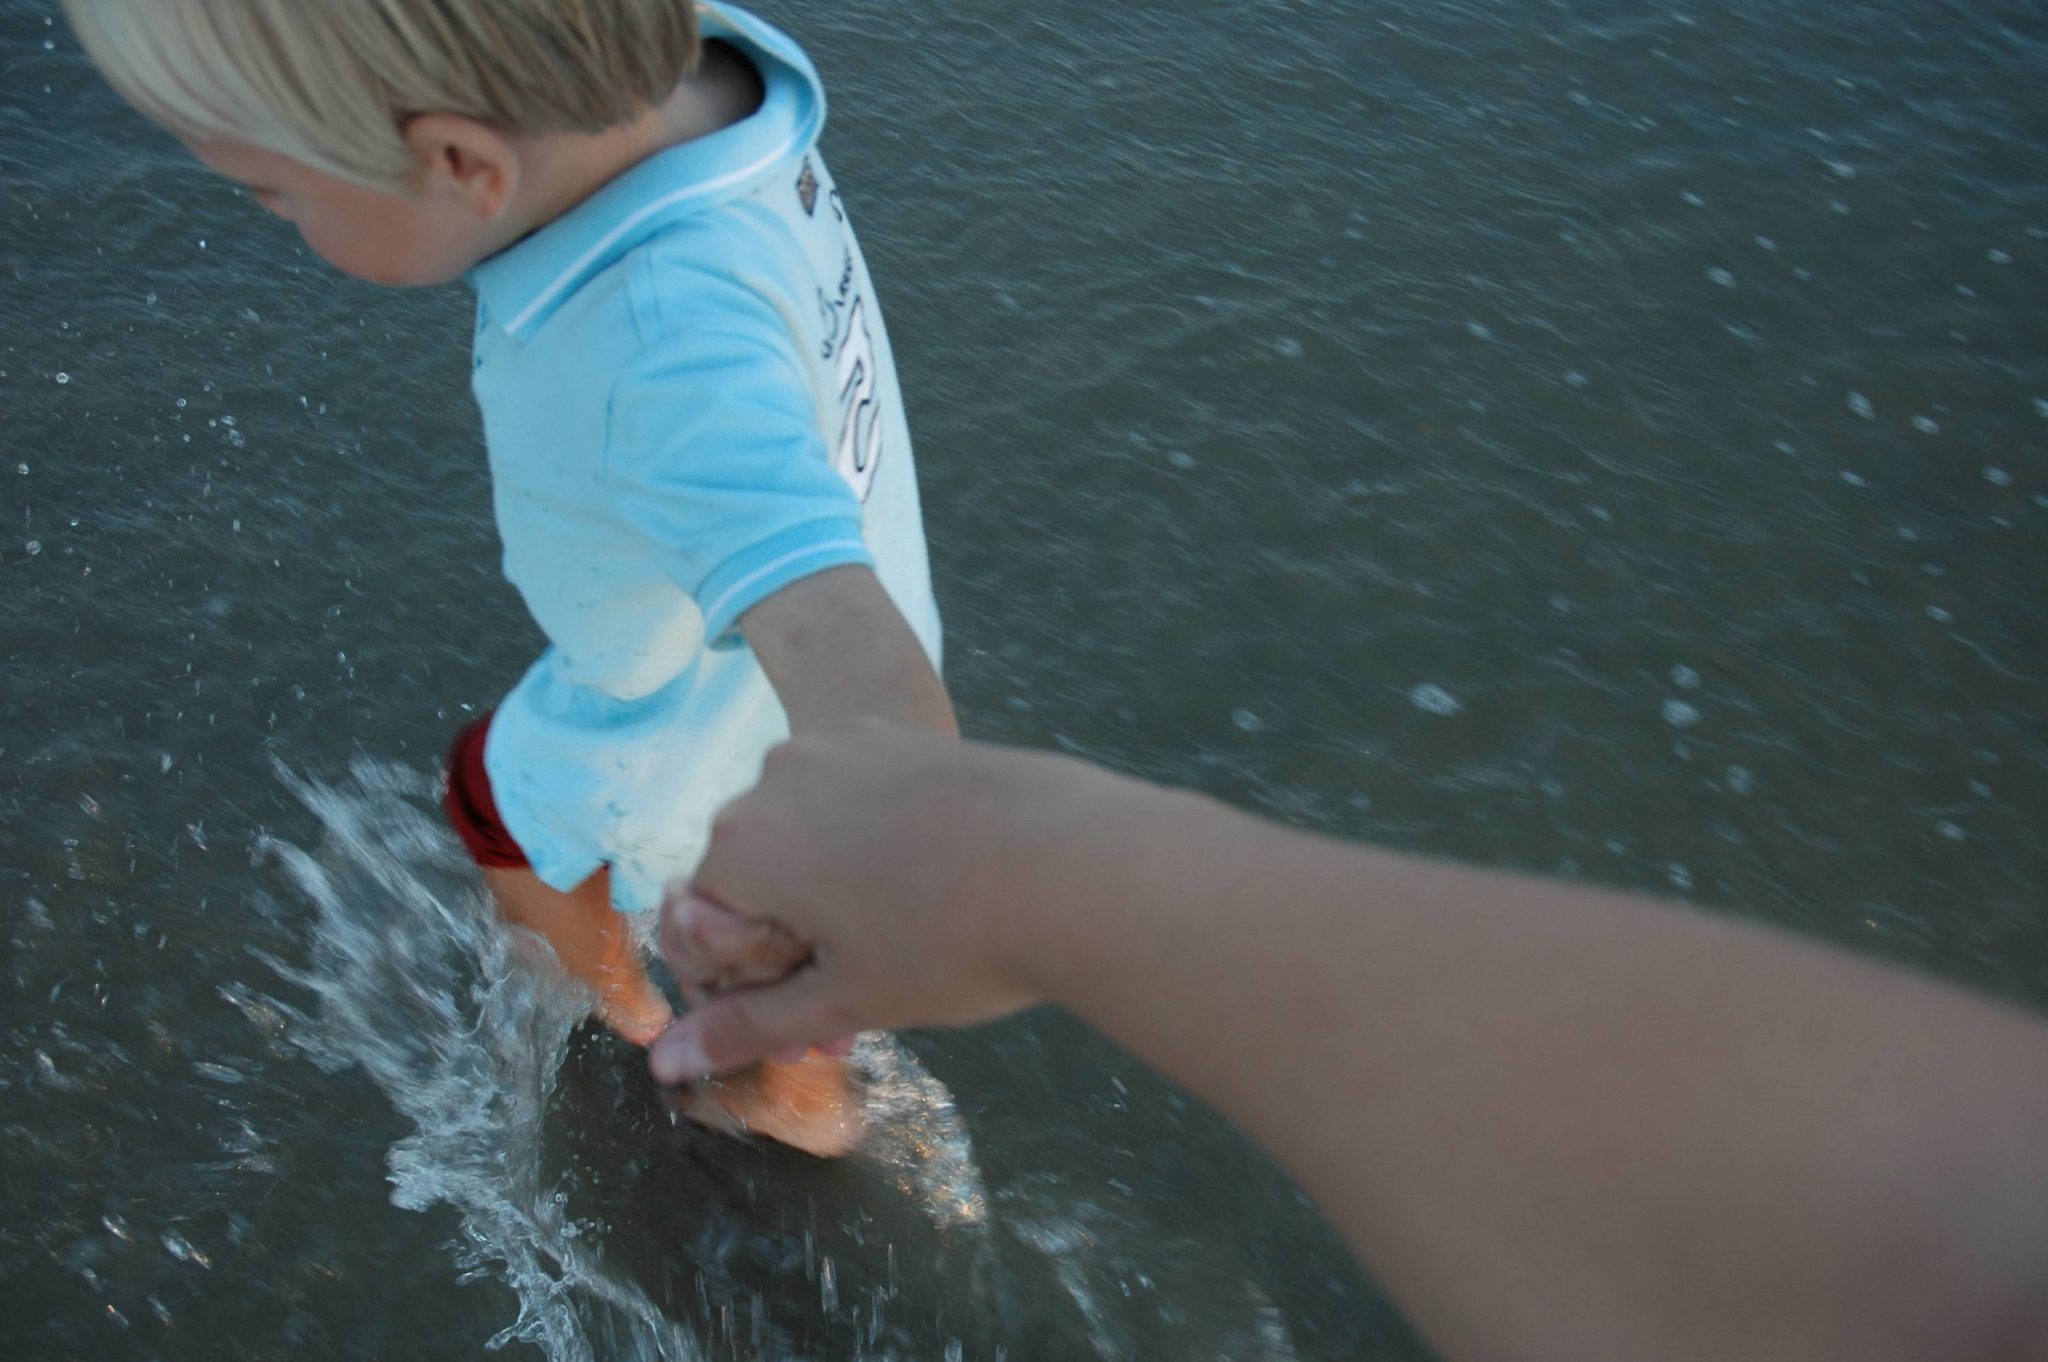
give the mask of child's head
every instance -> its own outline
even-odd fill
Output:
[[[404,208],[422,209],[422,175],[462,167],[447,163],[449,137],[470,129],[501,139],[603,131],[629,122],[663,102],[695,65],[700,49],[693,0],[63,0],[69,17],[88,53],[115,88],[139,110],[179,136],[212,167],[251,188],[266,206],[297,223],[312,248],[343,269],[385,282],[419,282],[466,267],[467,261],[350,259],[362,232],[445,233],[451,224],[411,221]]]

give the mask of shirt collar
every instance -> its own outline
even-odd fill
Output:
[[[825,94],[810,61],[788,36],[737,6],[699,3],[702,36],[730,41],[747,55],[761,75],[765,90],[761,108],[736,125],[659,152],[629,169],[563,215],[474,267],[468,275],[490,322],[518,339],[529,335],[582,284],[666,226],[694,212],[747,192],[769,173],[815,143],[825,117]]]

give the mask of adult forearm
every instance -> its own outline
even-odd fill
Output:
[[[1008,877],[1018,896],[1003,943],[1034,990],[1063,1003],[1239,1121],[1289,1167],[1450,1357],[1990,1357],[2026,1334],[2047,1346],[2048,1275],[2048,1029],[2026,1017],[1884,968],[1699,913],[1559,884],[1493,875],[1295,836],[1190,797],[1125,785],[1040,853],[1044,875]]]

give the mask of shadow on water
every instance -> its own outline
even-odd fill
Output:
[[[318,849],[264,844],[312,918],[305,963],[268,962],[311,997],[304,1007],[247,989],[233,1002],[326,1070],[360,1067],[412,1128],[386,1152],[393,1202],[406,1210],[453,1209],[461,1227],[454,1263],[464,1281],[496,1279],[516,1296],[519,1314],[490,1343],[531,1343],[550,1359],[1130,1357],[1296,1358],[1282,1309],[1220,1245],[1082,1195],[1079,1180],[1052,1169],[1026,1169],[991,1194],[952,1096],[898,1040],[868,1038],[854,1058],[865,1085],[869,1135],[855,1155],[833,1162],[675,1122],[635,1052],[585,1020],[588,1004],[534,938],[500,929],[432,811],[431,782],[412,768],[359,761],[338,787],[279,773],[325,828]]]

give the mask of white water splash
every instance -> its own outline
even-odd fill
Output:
[[[604,1238],[571,1214],[569,1192],[543,1158],[543,1122],[575,1029],[592,1001],[566,978],[537,939],[498,928],[474,876],[437,820],[430,779],[411,768],[358,761],[346,786],[336,789],[280,770],[280,777],[326,827],[318,854],[278,841],[267,844],[311,910],[307,966],[271,965],[318,1000],[314,1017],[239,985],[223,994],[265,1031],[291,1042],[326,1070],[360,1067],[414,1128],[387,1152],[393,1202],[412,1211],[445,1204],[459,1214],[462,1237],[453,1266],[463,1279],[493,1276],[514,1291],[519,1313],[489,1344],[532,1343],[554,1362],[696,1362],[706,1354],[671,1300],[665,1306],[604,1257]],[[870,1138],[858,1155],[944,1231],[980,1226],[987,1198],[966,1133],[945,1090],[893,1040],[866,1042],[855,1062],[867,1083]],[[685,1245],[674,1250],[686,1274]]]
[[[431,784],[419,771],[358,761],[350,789],[334,789],[279,772],[329,833],[319,857],[284,843],[268,844],[314,912],[308,968],[274,967],[319,998],[318,1022],[288,1027],[288,1037],[325,1069],[360,1066],[415,1128],[387,1153],[393,1203],[414,1211],[446,1203],[460,1215],[463,1242],[454,1265],[466,1275],[496,1275],[517,1294],[519,1315],[489,1342],[494,1350],[516,1340],[534,1344],[555,1362],[597,1362],[592,1333],[604,1339],[606,1357],[694,1362],[700,1355],[686,1333],[631,1283],[609,1272],[564,1213],[567,1197],[543,1173],[540,1122],[570,1034],[590,1006],[531,939],[496,929],[479,889],[461,887],[469,877],[431,813]]]

